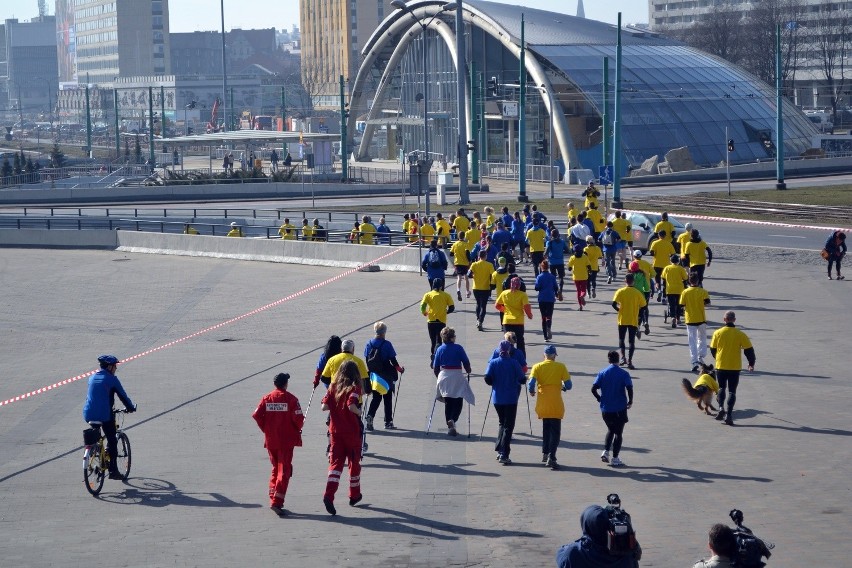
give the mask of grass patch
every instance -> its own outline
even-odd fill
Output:
[[[711,198],[768,202],[773,203],[833,206],[852,206],[852,185],[839,185],[828,187],[816,187],[798,188],[779,191],[774,189],[746,191],[732,191],[732,197],[728,197],[727,192],[703,193],[697,194],[698,196]]]

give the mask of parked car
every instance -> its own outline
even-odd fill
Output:
[[[651,244],[657,237],[653,230],[655,226],[661,219],[661,214],[656,214],[633,212],[626,212],[626,217],[630,221],[632,228],[633,248],[646,252],[649,248]],[[668,218],[675,228],[675,238],[682,233],[685,229],[684,225],[673,216],[669,214]],[[611,214],[608,218],[610,222],[615,216]]]

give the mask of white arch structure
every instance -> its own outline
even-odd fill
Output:
[[[355,160],[366,159],[369,146],[375,127],[372,122],[381,109],[377,102],[382,100],[392,73],[399,64],[406,50],[415,38],[423,32],[421,25],[413,20],[410,13],[397,10],[382,22],[363,50],[364,61],[359,70],[352,91],[351,109],[361,108],[365,83],[380,53],[392,47],[391,55],[379,81],[379,86],[374,96],[374,104],[368,113],[366,130],[355,155]],[[552,113],[551,100],[558,105],[551,81],[536,58],[527,56],[526,61],[527,72],[537,87],[543,85],[549,96],[543,96],[543,103],[553,123],[554,133],[566,166],[579,163],[577,153],[563,112]],[[454,27],[435,15],[442,12],[443,1],[425,0],[412,5],[413,15],[421,22],[431,20],[426,27],[436,31],[447,46],[454,64],[458,68],[455,50],[455,34]],[[478,27],[498,41],[519,60],[520,56],[520,39],[514,37],[504,28],[486,14],[468,5],[463,5],[463,18],[465,22]],[[466,88],[466,118],[470,124],[470,91]],[[354,132],[356,116],[350,115],[348,132]],[[397,44],[392,46],[391,42],[398,40]]]

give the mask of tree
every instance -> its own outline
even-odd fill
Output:
[[[15,152],[13,162],[13,171],[14,175],[20,175],[22,172],[22,168],[20,156],[17,152],[16,154]]]
[[[846,79],[845,61],[850,47],[850,26],[852,22],[849,11],[837,7],[837,5],[826,4],[821,7],[819,13],[810,23],[808,37],[808,43],[810,50],[809,57],[818,68],[819,72],[825,80],[828,100],[832,110],[833,123],[837,123],[837,107],[843,98]]]
[[[33,163],[31,158],[27,157],[25,164],[25,168],[24,168],[26,173],[32,173],[35,171],[35,167]]]
[[[53,147],[50,153],[50,166],[56,168],[60,168],[64,166],[66,160],[64,154],[60,148],[58,142],[54,142]]]
[[[125,150],[124,148],[125,161],[128,162],[130,161],[130,153],[129,142],[128,138],[124,138],[124,142]]]
[[[9,162],[8,158],[4,158],[3,163],[1,168],[0,166],[0,174],[4,178],[4,182],[6,182],[6,178],[9,178],[13,173],[13,167]]]
[[[755,3],[744,23],[743,37],[745,38],[742,64],[750,71],[773,86],[776,80],[776,27],[780,25],[782,32],[782,63],[781,76],[783,81],[791,80],[795,75],[802,38],[802,27],[800,23],[805,12],[803,0],[765,0]]]
[[[743,40],[741,32],[743,16],[742,11],[727,4],[715,5],[708,14],[693,26],[683,38],[691,45],[735,64],[740,62],[744,48]]]

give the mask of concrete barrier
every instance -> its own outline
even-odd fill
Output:
[[[118,246],[118,239],[117,234],[121,231],[99,230],[57,230],[35,229],[0,229],[0,247],[64,248],[75,249],[81,248],[114,249]]]
[[[195,256],[310,265],[354,268],[380,257],[389,255],[376,263],[380,270],[417,272],[420,265],[420,247],[395,247],[297,241],[255,238],[237,238],[122,231],[117,231],[118,239],[117,250],[125,252]]]
[[[90,230],[0,229],[0,247],[67,248],[71,249],[80,248],[112,249],[124,252],[221,258],[347,268],[355,268],[381,257],[386,257],[375,263],[379,270],[416,272],[420,269],[421,249],[415,246],[394,247],[390,246],[294,241],[275,239],[173,234],[130,231]]]

